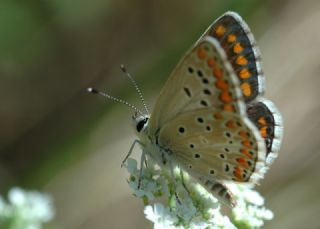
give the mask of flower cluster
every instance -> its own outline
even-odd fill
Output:
[[[252,186],[246,185],[229,184],[228,186],[229,190],[233,193],[236,199],[237,204],[232,210],[232,220],[238,228],[259,228],[263,226],[265,220],[269,220],[273,219],[273,214],[271,210],[267,209],[263,206],[264,204],[264,200],[262,196],[258,192],[254,190]]]
[[[15,229],[38,229],[42,228],[42,224],[50,221],[54,217],[54,213],[52,201],[51,197],[46,194],[39,193],[34,191],[28,192],[23,190],[19,188],[12,188],[8,194],[8,201],[7,201],[0,197],[0,228]]]
[[[160,168],[148,159],[148,166],[144,166],[141,172],[137,167],[137,161],[129,157],[125,165],[130,175],[128,182],[130,186],[134,191],[134,195],[140,198],[144,201],[145,207],[144,212],[147,219],[154,223],[154,228],[158,229],[163,228],[175,229],[176,228],[226,228],[230,229],[235,228],[259,228],[264,224],[264,220],[271,220],[273,217],[272,211],[264,208],[264,199],[248,185],[230,184],[226,184],[233,194],[237,204],[232,210],[232,215],[230,218],[221,213],[221,206],[218,200],[204,189],[201,185],[191,181],[187,174],[183,172],[183,180],[179,169],[176,168],[173,175],[169,172]]]

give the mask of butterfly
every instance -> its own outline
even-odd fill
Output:
[[[146,115],[137,113],[133,116],[134,125],[139,139],[134,142],[127,157],[129,156],[135,143],[139,143],[143,148],[141,164],[149,157],[162,167],[178,167],[185,171],[210,192],[229,206],[235,205],[232,196],[225,184],[229,182],[256,184],[263,176],[279,151],[283,132],[282,116],[272,102],[263,97],[265,86],[259,51],[254,38],[248,26],[236,12],[226,12],[213,23],[180,61],[169,77],[159,96],[151,113]]]

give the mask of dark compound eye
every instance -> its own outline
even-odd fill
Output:
[[[136,128],[138,133],[139,132],[141,131],[148,120],[148,118],[144,118],[146,119],[143,119],[138,122]]]

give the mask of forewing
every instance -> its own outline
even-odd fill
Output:
[[[245,102],[248,103],[264,93],[264,78],[261,66],[261,56],[255,40],[246,22],[242,19],[240,15],[234,12],[226,12],[211,25],[200,39],[206,36],[211,36],[218,40],[234,70],[240,82],[240,86],[242,91]]]
[[[159,96],[156,103],[149,122],[149,136],[155,136],[160,128],[179,114],[187,111],[210,107],[214,107],[221,110],[237,113],[241,115],[245,115],[245,106],[242,100],[242,94],[239,86],[239,82],[233,72],[232,68],[227,59],[224,52],[216,39],[209,37],[205,37],[202,41],[198,42],[184,57],[179,63],[169,78]]]

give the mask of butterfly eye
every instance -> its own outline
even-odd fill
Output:
[[[148,120],[148,118],[146,118],[141,120],[137,123],[136,130],[137,128],[137,132],[140,132],[143,128]]]

